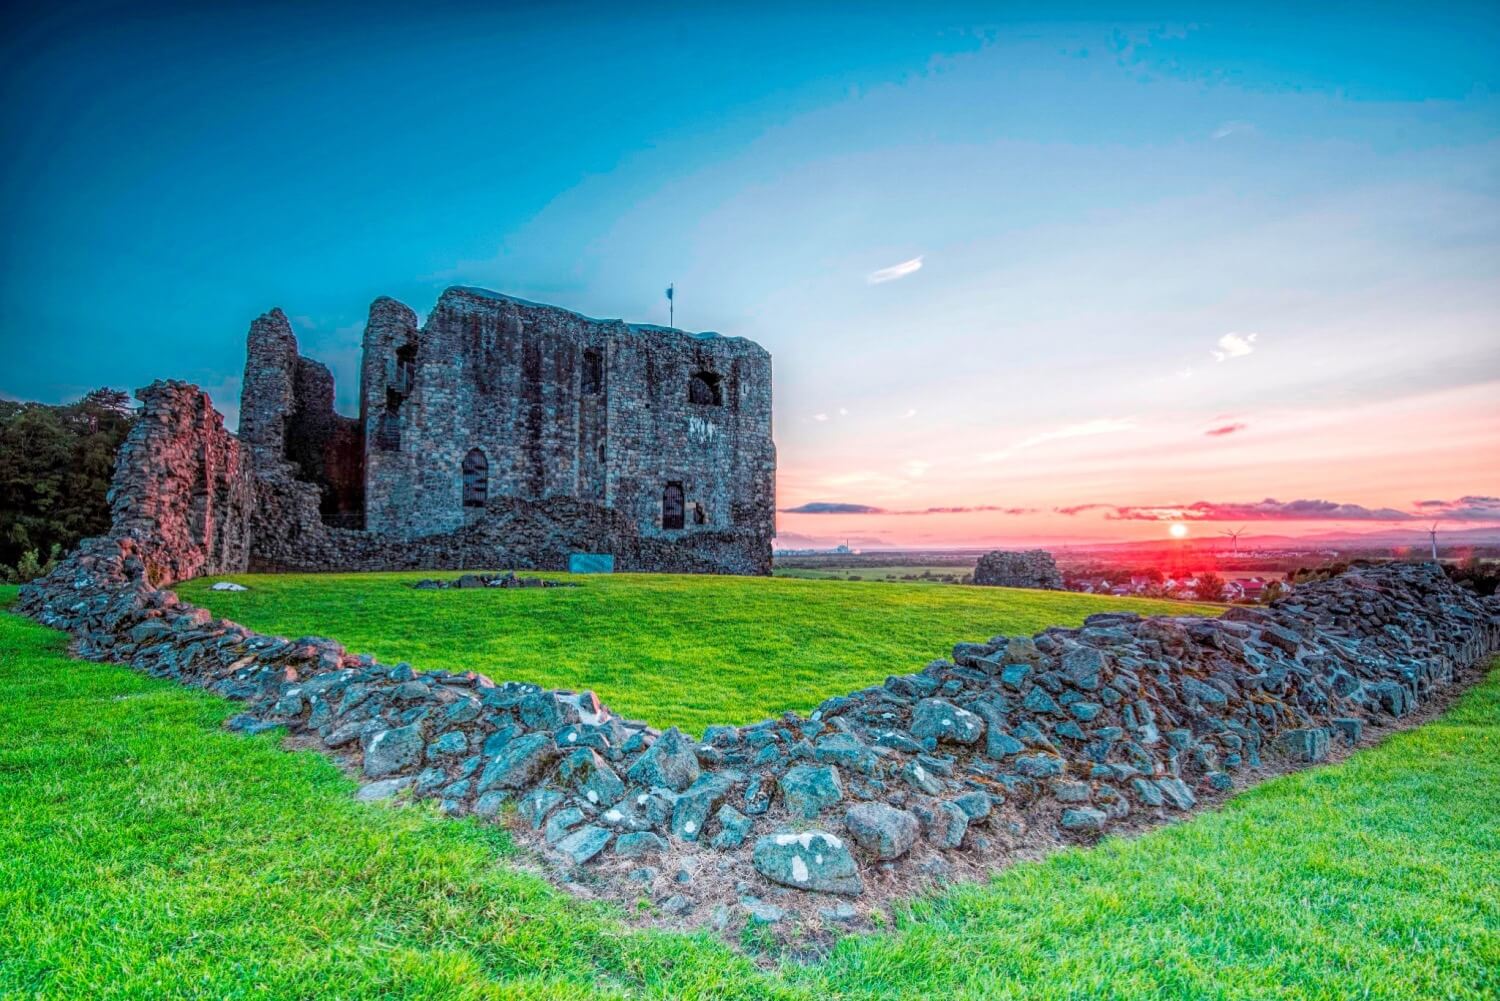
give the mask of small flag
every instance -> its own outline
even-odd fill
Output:
[[[674,298],[674,285],[669,285],[665,291],[666,298],[671,302]]]

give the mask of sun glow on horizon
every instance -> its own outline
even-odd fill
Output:
[[[1185,538],[1188,533],[1188,527],[1185,523],[1179,522],[1174,522],[1169,529],[1169,533],[1173,538],[1180,539]]]

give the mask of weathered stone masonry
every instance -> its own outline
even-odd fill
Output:
[[[358,420],[334,413],[332,377],[323,365],[300,356],[289,323],[278,309],[258,319],[250,329],[239,431],[256,494],[250,564],[257,569],[358,569],[515,566],[560,569],[571,551],[612,552],[620,569],[768,574],[775,518],[770,356],[752,341],[585,317],[479,289],[456,288],[445,291],[422,328],[410,308],[387,298],[373,303],[365,332]]]
[[[1059,590],[1065,589],[1063,579],[1051,554],[1044,550],[1002,551],[997,550],[984,555],[978,560],[972,581],[977,585]]]
[[[418,672],[351,654],[330,639],[266,637],[185,603],[164,587],[183,577],[240,567],[245,563],[245,481],[223,476],[237,447],[199,389],[166,382],[144,392],[145,412],[120,459],[113,492],[114,526],[21,593],[21,611],[76,636],[76,651],[246,701],[238,728],[284,727],[345,758],[366,776],[365,797],[405,793],[436,800],[448,814],[493,817],[513,803],[519,834],[556,863],[568,884],[587,883],[654,898],[666,912],[704,921],[727,880],[740,900],[727,922],[819,907],[826,920],[849,920],[859,909],[815,903],[830,894],[868,904],[905,888],[903,872],[935,877],[1001,863],[1042,839],[1090,838],[1110,829],[1165,820],[1264,772],[1324,760],[1334,742],[1358,743],[1364,731],[1405,717],[1500,648],[1500,599],[1478,599],[1428,564],[1359,567],[1262,608],[1235,607],[1217,619],[1095,614],[1081,627],[955,645],[952,658],[824,702],[808,717],[792,714],[747,726],[712,726],[701,738],[616,718],[589,693],[550,691],[467,672]]]

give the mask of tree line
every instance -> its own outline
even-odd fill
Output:
[[[57,559],[87,537],[103,534],[111,526],[107,496],[118,450],[136,420],[128,394],[101,387],[72,404],[50,405],[28,402],[0,401],[0,579],[20,583],[48,572]]]

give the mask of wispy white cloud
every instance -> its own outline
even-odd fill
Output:
[[[923,257],[919,256],[904,262],[871,272],[867,277],[867,283],[873,285],[893,281],[907,276],[923,268]]]
[[[1258,338],[1257,332],[1243,335],[1236,332],[1229,332],[1220,337],[1217,342],[1217,349],[1211,352],[1217,361],[1221,362],[1231,358],[1246,356],[1254,350],[1254,345]]]
[[[1248,121],[1232,120],[1223,123],[1216,128],[1210,136],[1215,140],[1220,140],[1239,133],[1251,133],[1255,131],[1254,125]]]
[[[857,503],[816,501],[805,503],[796,507],[778,509],[783,513],[825,515],[946,515],[990,512],[1016,516],[1037,513],[1035,508],[988,505],[940,506],[910,509],[888,509],[883,507]]]
[[[901,419],[909,419],[916,416],[917,412],[916,408],[909,408],[901,415]]]
[[[1002,460],[1016,451],[1032,448],[1053,441],[1133,431],[1140,428],[1135,418],[1102,418],[1034,434],[1017,442],[1003,450],[982,455],[979,461],[990,462]]]
[[[1015,444],[1013,449],[1025,449],[1056,440],[1132,431],[1139,429],[1135,418],[1104,418],[1064,427],[1030,436]]]
[[[829,420],[829,415],[821,412],[813,415],[812,420],[819,422],[825,422]]]

